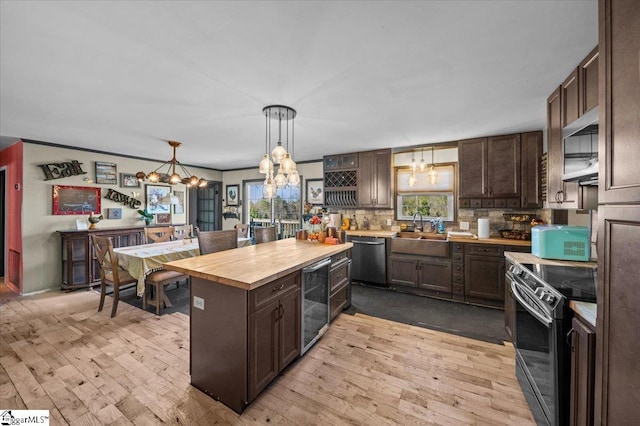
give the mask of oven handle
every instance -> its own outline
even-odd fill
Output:
[[[330,265],[332,259],[328,258],[324,260],[311,265],[306,267],[302,269],[302,273],[305,274],[311,273],[316,271],[328,265]]]
[[[511,281],[511,289],[514,296],[521,305],[532,315],[539,321],[547,326],[547,328],[551,328],[553,320],[549,318],[530,308],[527,302],[523,299],[518,290],[518,286],[515,281]]]

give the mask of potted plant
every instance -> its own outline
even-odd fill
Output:
[[[153,219],[154,215],[150,213],[148,213],[146,209],[142,210],[138,210],[137,213],[141,215],[140,219],[143,220],[144,220],[146,225],[150,225]]]

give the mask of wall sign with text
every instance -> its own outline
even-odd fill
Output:
[[[78,160],[74,160],[69,162],[63,162],[44,164],[39,166],[45,174],[45,180],[50,180],[59,179],[72,176],[87,174],[82,168],[81,165],[84,164],[77,161]]]

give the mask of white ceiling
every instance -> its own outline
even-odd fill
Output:
[[[166,139],[184,142],[176,156],[182,163],[224,170],[256,166],[264,153],[265,119],[260,110],[267,104],[286,104],[299,111],[295,123],[295,161],[316,160],[326,154],[415,145],[545,128],[545,99],[597,43],[597,1],[297,1],[255,2],[193,1],[22,1],[0,1],[0,142],[22,138],[167,161],[172,156]]]

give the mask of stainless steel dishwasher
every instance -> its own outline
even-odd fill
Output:
[[[386,285],[386,238],[378,237],[366,237],[348,236],[348,241],[353,242],[352,255],[351,280],[358,281]]]

